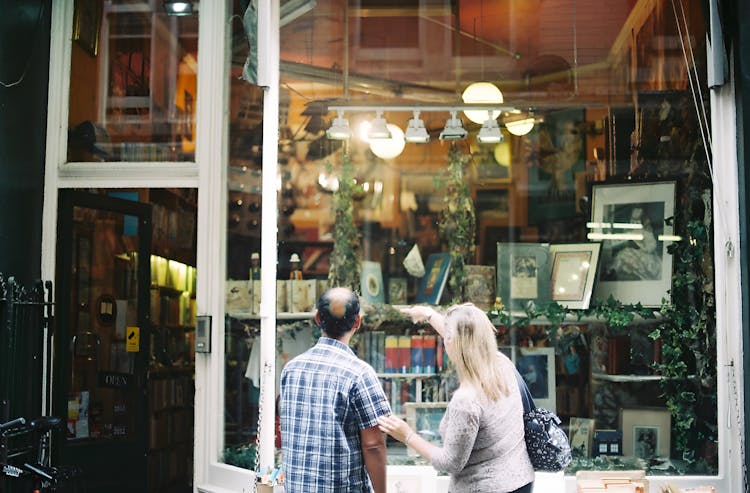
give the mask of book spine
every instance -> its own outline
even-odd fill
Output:
[[[436,351],[436,371],[439,372],[443,371],[445,367],[444,364],[444,356],[445,350],[444,345],[444,341],[442,337],[440,337],[437,342]]]
[[[397,371],[401,373],[409,373],[411,365],[411,336],[406,335],[398,336],[398,367]]]
[[[433,335],[425,335],[423,341],[422,371],[425,373],[434,373],[437,366],[436,360],[437,336]]]
[[[398,348],[399,344],[397,335],[387,335],[384,342],[385,346],[385,372],[390,373],[397,372],[399,365],[399,352]]]
[[[423,352],[424,348],[424,336],[420,335],[411,335],[411,348],[410,352],[411,360],[411,373],[420,373],[424,372]]]

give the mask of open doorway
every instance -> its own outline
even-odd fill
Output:
[[[63,190],[60,197],[57,284],[57,323],[55,338],[54,414],[67,417],[67,437],[57,446],[62,458],[85,469],[90,488],[112,491],[192,491],[193,420],[197,189],[90,189],[86,191]]]

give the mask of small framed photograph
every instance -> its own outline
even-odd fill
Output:
[[[526,383],[536,406],[556,412],[555,348],[551,347],[538,347],[530,348],[522,347],[517,350],[515,361],[516,367]]]
[[[371,304],[381,304],[385,303],[385,298],[383,282],[382,268],[380,262],[370,261],[362,261],[361,290],[363,300]]]
[[[595,420],[590,418],[574,417],[570,418],[568,433],[570,445],[573,454],[578,457],[592,457],[593,438],[595,429]]]
[[[416,296],[415,303],[424,303],[438,305],[448,278],[452,258],[450,253],[437,253],[429,255],[425,268],[425,275],[423,276]]]
[[[407,302],[407,295],[408,285],[407,278],[403,277],[392,277],[387,280],[388,290],[388,303],[392,305],[405,305]]]
[[[590,243],[550,245],[550,255],[552,259],[551,280],[551,292],[552,300],[570,309],[587,309],[590,303],[600,254],[601,244],[594,242]]]
[[[675,181],[592,185],[592,213],[588,236],[589,240],[602,241],[598,280],[595,289],[595,299],[605,301],[611,296],[625,304],[634,304],[639,302],[645,307],[659,307],[671,288],[672,258],[666,249],[675,239],[672,225],[667,224],[665,220],[674,216],[675,198]]]
[[[409,426],[419,434],[423,438],[433,443],[441,447],[442,441],[439,429],[440,423],[445,413],[448,403],[446,402],[407,402],[402,405],[406,416],[405,419]],[[409,449],[409,455],[417,455],[412,449]]]
[[[538,306],[550,301],[550,254],[549,243],[497,243],[497,294],[507,310],[523,310],[528,302],[533,300]]]
[[[671,439],[671,414],[667,408],[620,408],[620,421],[623,434],[623,455],[644,458],[651,458],[655,457],[666,458],[670,457]]]

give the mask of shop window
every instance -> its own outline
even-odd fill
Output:
[[[532,379],[537,397],[561,416],[577,449],[568,473],[589,469],[634,468],[653,474],[717,474],[715,315],[713,311],[711,183],[700,128],[706,133],[705,73],[704,14],[693,4],[677,19],[668,3],[578,2],[576,7],[564,2],[458,2],[441,14],[408,17],[415,25],[402,35],[386,15],[401,8],[407,17],[429,5],[374,5],[348,13],[340,1],[319,1],[315,9],[283,27],[279,162],[278,328],[279,366],[314,342],[318,332],[311,322],[312,302],[331,281],[353,286],[365,301],[365,327],[352,346],[379,373],[394,411],[412,419],[426,413],[434,421],[457,383],[430,330],[399,318],[393,307],[425,300],[425,278],[444,253],[453,254],[447,273],[436,267],[430,288],[440,286],[435,305],[471,301],[485,309],[498,328],[498,346]],[[230,156],[229,259],[227,293],[238,285],[250,293],[237,305],[227,305],[227,367],[237,378],[228,379],[226,433],[233,452],[249,450],[258,417],[237,390],[249,395],[244,379],[255,329],[251,257],[261,242],[248,204],[258,204],[260,101],[260,90],[240,81],[232,84],[233,113],[230,142],[242,142]],[[467,118],[461,92],[473,82],[490,81],[503,93],[503,100],[485,101],[495,116],[500,142],[485,143],[492,126]],[[405,142],[397,154],[384,156],[379,142],[363,137],[360,125],[378,117],[399,128],[389,133],[394,140],[419,118],[428,142]],[[694,326],[700,345],[685,367],[670,352],[688,349],[682,334],[685,326]],[[389,464],[423,463],[399,443],[389,441]],[[332,264],[341,234],[348,235],[354,244],[346,252],[357,268]],[[344,140],[330,140],[326,131],[346,118],[352,136]],[[335,209],[342,183],[351,184],[347,210]],[[417,277],[409,260],[417,256],[429,271]],[[586,271],[575,283],[566,278],[575,262]],[[395,362],[393,348],[408,348],[409,357]],[[692,56],[678,49],[682,42],[691,44]],[[682,423],[706,423],[687,431]],[[352,227],[342,233],[342,216]],[[448,125],[459,118],[463,130]],[[243,67],[233,66],[233,81]]]
[[[198,15],[174,17],[166,15],[160,4],[117,2],[94,2],[76,2],[74,31],[82,33],[73,44],[71,60],[68,161],[116,161],[137,162],[194,161],[196,123],[195,118],[198,58]]]

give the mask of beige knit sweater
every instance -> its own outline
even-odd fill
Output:
[[[534,471],[527,454],[524,438],[523,412],[522,403],[512,363],[502,356],[507,385],[511,390],[510,395],[493,402],[483,397],[473,388],[462,386],[454,393],[440,426],[443,446],[432,454],[430,459],[434,469],[451,474],[449,493],[496,493],[511,492],[533,481]]]

